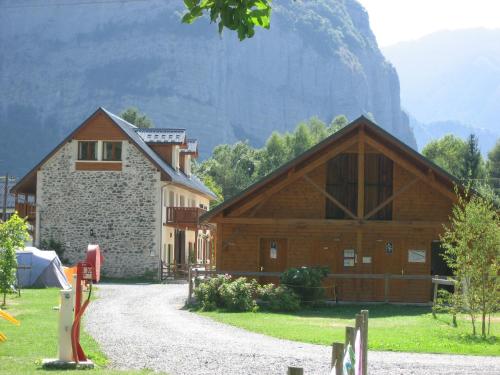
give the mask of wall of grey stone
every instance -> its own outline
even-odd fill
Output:
[[[110,277],[125,278],[147,276],[154,278],[158,277],[161,222],[160,203],[160,174],[153,165],[134,145],[124,142],[122,154],[123,166],[122,171],[76,171],[74,166],[76,155],[76,142],[72,141],[66,144],[43,165],[37,176],[37,196],[39,224],[39,241],[47,240],[51,238],[62,243],[65,249],[64,257],[72,264],[84,259],[86,247],[90,243],[100,244],[105,259],[102,271],[103,275]]]

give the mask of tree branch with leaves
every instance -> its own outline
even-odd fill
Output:
[[[261,27],[266,29],[270,29],[271,5],[271,0],[183,0],[187,11],[182,18],[183,23],[190,24],[204,15],[208,15],[211,23],[217,23],[219,34],[222,34],[224,28],[236,31],[240,40],[253,37],[255,33],[255,26]]]

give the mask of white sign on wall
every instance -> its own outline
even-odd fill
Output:
[[[426,251],[424,250],[415,250],[411,249],[409,250],[408,251],[408,262],[411,263],[425,263],[426,261]]]

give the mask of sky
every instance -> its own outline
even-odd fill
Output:
[[[367,10],[369,14],[371,27],[377,39],[379,46],[384,47],[403,41],[418,39],[423,36],[441,30],[448,30],[483,27],[488,28],[500,28],[500,0],[358,0]]]

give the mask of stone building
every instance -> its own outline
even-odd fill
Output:
[[[24,211],[19,210],[33,225],[33,237],[35,246],[42,247],[50,240],[60,243],[64,249],[64,257],[72,264],[84,259],[84,252],[90,242],[99,244],[104,253],[105,261],[102,274],[109,277],[124,278],[144,276],[154,278],[160,277],[169,264],[185,265],[190,262],[209,263],[212,259],[210,229],[199,224],[198,217],[209,208],[210,202],[215,196],[191,171],[191,159],[198,156],[197,141],[187,138],[185,129],[172,129],[160,128],[146,129],[138,128],[100,107],[52,151],[11,189]]]

